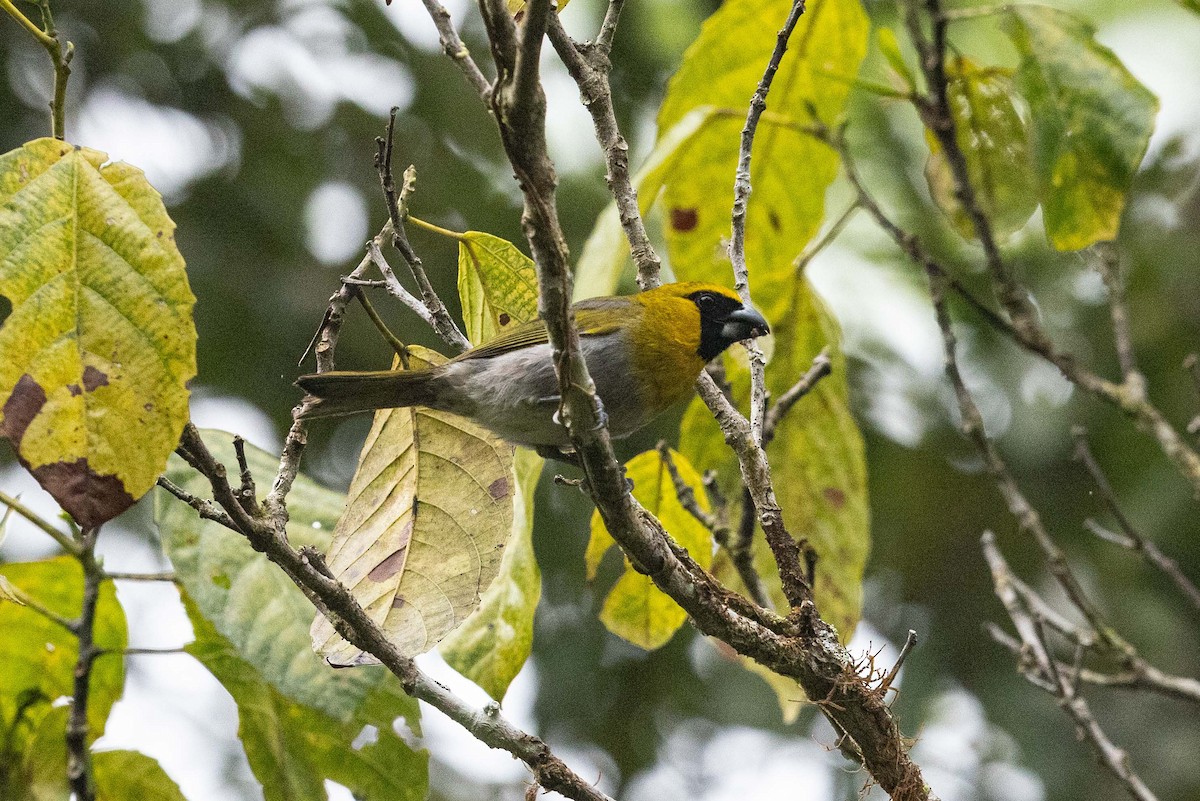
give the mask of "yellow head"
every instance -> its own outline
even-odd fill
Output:
[[[653,390],[652,402],[665,407],[688,395],[695,380],[706,363],[717,356],[735,342],[764,335],[769,331],[767,321],[752,307],[744,305],[736,293],[722,285],[700,282],[670,283],[631,297],[643,307],[642,319],[634,340],[634,367]]]

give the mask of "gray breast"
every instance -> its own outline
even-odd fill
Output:
[[[455,400],[448,404],[450,410],[470,416],[509,441],[529,446],[544,445],[563,447],[569,443],[565,430],[556,420],[559,403],[558,381],[554,371],[550,344],[521,349],[486,359],[476,359],[453,363],[447,366],[447,377],[454,387]],[[611,359],[611,353],[625,351],[611,340],[620,333],[581,338],[583,353],[609,419],[610,430],[615,437],[622,437],[641,427],[648,419],[626,359]],[[603,347],[609,356],[601,360],[597,354]]]

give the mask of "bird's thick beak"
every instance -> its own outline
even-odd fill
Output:
[[[769,333],[769,325],[763,316],[753,307],[746,306],[731,313],[724,322],[721,333],[723,338],[732,341],[738,341],[758,337]]]

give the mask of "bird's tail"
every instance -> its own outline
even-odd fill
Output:
[[[320,418],[346,415],[383,408],[405,407],[417,405],[437,406],[437,381],[440,371],[435,368],[404,371],[334,371],[300,377],[295,383],[309,394],[300,415],[303,418]]]

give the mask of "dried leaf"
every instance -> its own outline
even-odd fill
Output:
[[[421,407],[378,410],[367,438],[327,559],[330,568],[402,652],[412,656],[429,650],[479,606],[482,594],[498,573],[504,547],[513,526],[513,448],[466,418]],[[320,614],[311,627],[314,649],[334,665],[377,664],[377,660],[344,640]],[[431,366],[445,360],[433,351],[413,347],[412,367]]]

